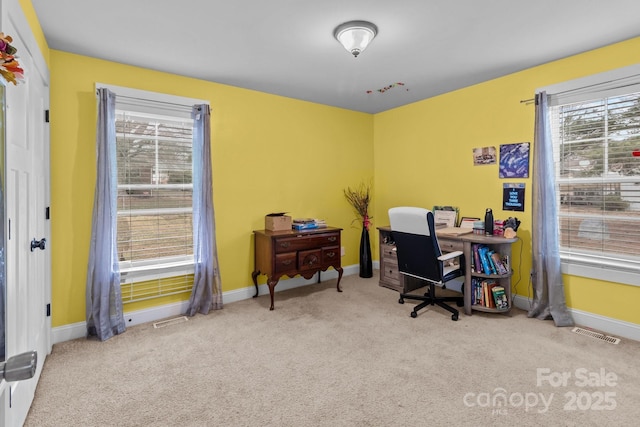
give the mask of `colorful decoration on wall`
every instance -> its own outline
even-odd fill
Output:
[[[528,142],[520,142],[522,143],[506,144],[500,144],[500,157],[499,178],[529,178],[529,167],[530,145]]]
[[[376,92],[383,93],[395,87],[404,86],[405,84],[401,82],[397,82],[376,90],[375,91]],[[374,91],[372,90],[367,90],[366,93],[368,94],[372,94]]]
[[[0,73],[7,81],[17,85],[18,81],[22,81],[24,77],[23,75],[24,71],[20,66],[15,56],[17,49],[11,45],[13,41],[12,37],[1,32],[0,33]]]

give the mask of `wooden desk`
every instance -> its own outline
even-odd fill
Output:
[[[512,269],[505,275],[488,275],[474,272],[471,265],[473,244],[486,244],[502,255],[511,258],[511,246],[518,238],[506,238],[499,236],[487,236],[470,233],[461,235],[441,234],[436,230],[440,247],[443,253],[459,250],[463,252],[465,261],[464,296],[464,310],[466,315],[471,315],[473,310],[489,312],[501,312],[509,311],[511,307],[511,283]],[[416,284],[415,280],[408,280],[402,277],[398,270],[397,259],[394,250],[395,246],[391,237],[391,227],[379,227],[380,279],[379,285],[405,293],[425,285],[423,283]],[[471,282],[474,277],[494,279],[503,286],[510,305],[508,310],[499,310],[478,306],[471,304]]]
[[[291,230],[279,231],[258,230],[254,231],[255,243],[255,265],[252,277],[256,290],[255,298],[259,295],[257,276],[261,274],[266,275],[271,299],[270,311],[274,309],[274,289],[281,276],[293,277],[299,275],[309,280],[316,272],[325,271],[331,266],[338,272],[337,291],[342,292],[339,285],[343,272],[341,265],[341,228],[328,227],[318,229],[298,231]]]

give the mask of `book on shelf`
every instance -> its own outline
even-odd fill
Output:
[[[485,254],[486,257],[491,270],[491,274],[498,274],[498,271],[493,259],[493,254],[496,252],[490,248]]]
[[[500,286],[496,286],[492,288],[493,299],[495,304],[495,308],[500,309],[508,309],[509,303],[505,291],[504,287]]]
[[[504,265],[508,273],[511,272],[510,262],[510,258],[509,255],[505,255],[502,259]]]
[[[478,244],[473,244],[472,246],[472,250],[475,267],[474,271],[477,273],[483,273],[482,264],[479,256],[479,252],[478,249],[480,245]]]
[[[496,307],[493,295],[493,290],[498,284],[493,281],[483,281],[484,299],[484,306],[490,308],[496,308]]]
[[[478,251],[483,271],[484,274],[492,274],[491,265],[490,267],[489,261],[486,255],[486,254],[489,249],[486,245],[481,245],[478,247]]]
[[[500,254],[494,252],[491,256],[493,262],[496,268],[497,272],[497,274],[504,275],[508,273],[508,271],[500,255]]]

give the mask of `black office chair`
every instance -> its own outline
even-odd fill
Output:
[[[463,297],[436,297],[435,289],[436,285],[446,290],[446,282],[458,277],[464,276],[464,266],[463,251],[450,252],[443,255],[440,249],[435,230],[433,213],[426,209],[415,207],[395,207],[388,210],[392,238],[395,242],[398,262],[398,268],[404,281],[407,276],[426,281],[430,291],[422,295],[400,293],[399,303],[404,303],[404,299],[410,299],[424,301],[415,307],[411,313],[411,317],[416,318],[419,310],[429,305],[437,305],[452,313],[451,320],[458,321],[459,311],[444,302],[456,302],[459,307],[463,306]],[[455,265],[450,262],[458,257],[458,261]]]

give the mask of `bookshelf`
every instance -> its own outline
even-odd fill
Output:
[[[461,236],[464,242],[465,264],[465,314],[471,314],[472,310],[493,313],[504,313],[509,312],[512,306],[511,280],[513,272],[511,246],[518,238],[506,238],[499,236],[471,235]],[[497,295],[498,305],[495,304]],[[504,270],[499,269],[504,265]]]

